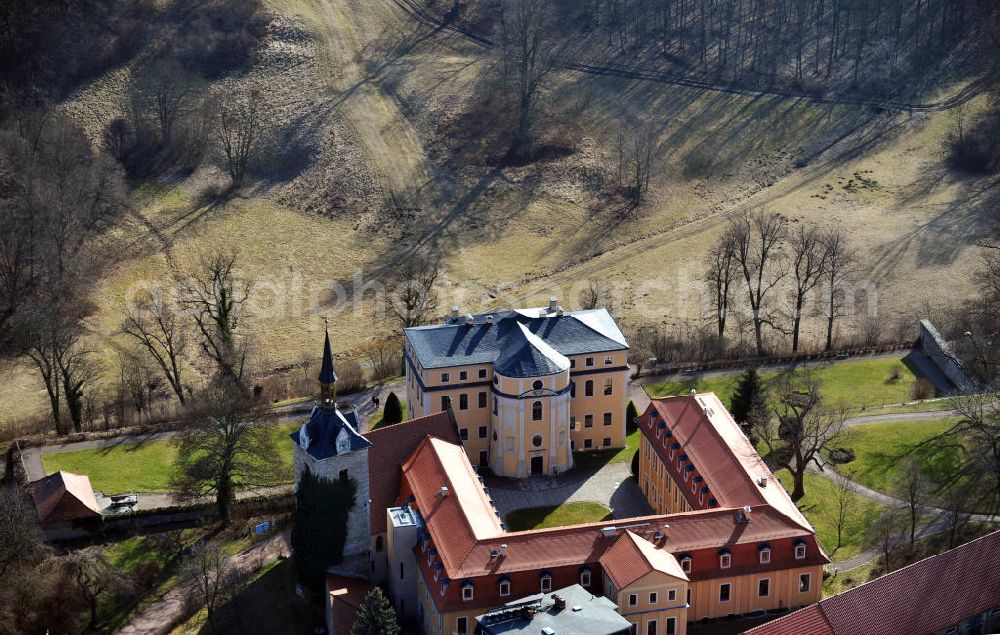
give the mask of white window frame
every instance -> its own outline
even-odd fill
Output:
[[[800,573],[799,577],[798,590],[799,593],[806,593],[810,592],[812,587],[811,582],[812,573]],[[806,581],[806,587],[803,591],[802,586],[803,579]]]
[[[638,595],[636,594],[629,594],[628,599],[628,605],[629,607],[633,607],[637,606],[638,602]]]
[[[800,544],[795,546],[795,554],[794,556],[796,560],[800,560],[805,559],[806,555],[806,544]]]
[[[580,582],[581,586],[585,587],[589,587],[592,581],[591,576],[591,572],[586,570],[581,572],[580,578]]]
[[[682,571],[686,573],[690,573],[692,566],[692,558],[687,557],[681,559],[681,565]]]
[[[757,597],[770,597],[770,585],[771,579],[768,577],[758,579],[757,592]],[[762,595],[760,592],[760,586],[761,582],[767,581],[767,594]]]
[[[677,589],[675,588],[670,588],[667,592],[667,600],[668,602],[672,602],[676,601]]]
[[[505,597],[510,595],[510,586],[511,584],[509,580],[504,580],[499,583],[499,593],[501,597]]]
[[[726,553],[724,554],[720,554],[720,568],[727,569],[731,567],[732,562],[732,558],[731,554]]]
[[[650,605],[654,605],[657,604],[658,600],[658,593],[654,591],[655,592],[649,592],[648,599]]]
[[[771,559],[771,552],[770,548],[765,548],[760,550],[759,557],[759,562],[762,564],[766,564],[770,563]]]
[[[543,593],[551,591],[552,587],[552,579],[550,575],[546,575],[541,577],[540,582],[540,588]]]
[[[719,587],[719,603],[723,604],[728,603],[732,601],[732,584],[727,582],[728,583],[721,583]],[[728,587],[728,599],[724,600],[722,598],[722,591],[723,587]]]
[[[474,587],[471,585],[465,585],[462,589],[462,597],[463,601],[470,601],[474,599]]]

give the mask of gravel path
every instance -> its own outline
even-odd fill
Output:
[[[188,591],[187,587],[177,586],[166,593],[119,631],[119,635],[161,635],[169,632],[185,618]],[[286,556],[290,554],[289,541],[289,532],[283,532],[265,540],[232,557],[237,569],[250,574],[282,555]]]

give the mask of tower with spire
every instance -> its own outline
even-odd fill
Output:
[[[367,553],[369,549],[369,481],[368,450],[373,444],[359,432],[359,422],[355,411],[342,412],[336,405],[336,377],[329,331],[325,329],[323,353],[319,377],[319,400],[313,407],[306,422],[290,436],[294,444],[294,465],[296,488],[306,468],[319,478],[334,480],[344,477],[353,479],[357,484],[355,505],[350,512],[348,522],[348,534],[343,553],[345,563],[352,558],[365,555],[362,567],[367,568]]]

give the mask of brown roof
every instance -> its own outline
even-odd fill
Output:
[[[601,557],[599,562],[617,589],[623,589],[652,572],[657,571],[684,580],[688,579],[675,558],[668,551],[654,547],[651,543],[630,531],[626,530]]]
[[[330,635],[350,635],[356,616],[357,611],[367,595],[374,587],[371,583],[359,579],[328,573],[326,577],[327,599],[331,606],[333,631]]]
[[[363,435],[373,444],[368,451],[370,493],[372,516],[370,522],[372,536],[386,531],[386,518],[385,509],[393,506],[400,490],[401,478],[400,467],[406,459],[412,455],[423,439],[429,436],[436,437],[457,444],[461,443],[451,411],[444,411],[372,430]]]
[[[930,557],[784,617],[746,631],[747,635],[790,635],[802,633],[816,633],[820,635],[860,635],[872,633],[883,635],[903,635],[934,632],[956,624],[968,618],[1000,605],[1000,530],[941,554]]]
[[[680,452],[684,453],[721,507],[738,508],[745,506],[769,505],[809,532],[813,529],[759,455],[728,411],[714,393],[702,393],[695,395],[652,399],[649,407],[642,417],[640,428],[660,457],[669,463],[669,449],[672,442],[680,443]],[[659,421],[664,421],[672,437],[657,436]],[[767,485],[763,487],[758,483],[761,478],[766,479]],[[653,409],[658,413],[659,417],[649,417]]]
[[[100,511],[88,476],[59,471],[29,484],[30,490],[39,519],[44,526],[71,520],[100,517]]]

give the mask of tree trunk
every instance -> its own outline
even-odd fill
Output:
[[[804,479],[805,467],[798,467],[792,472],[793,478],[793,489],[790,495],[792,501],[796,502],[805,496],[804,486]]]

